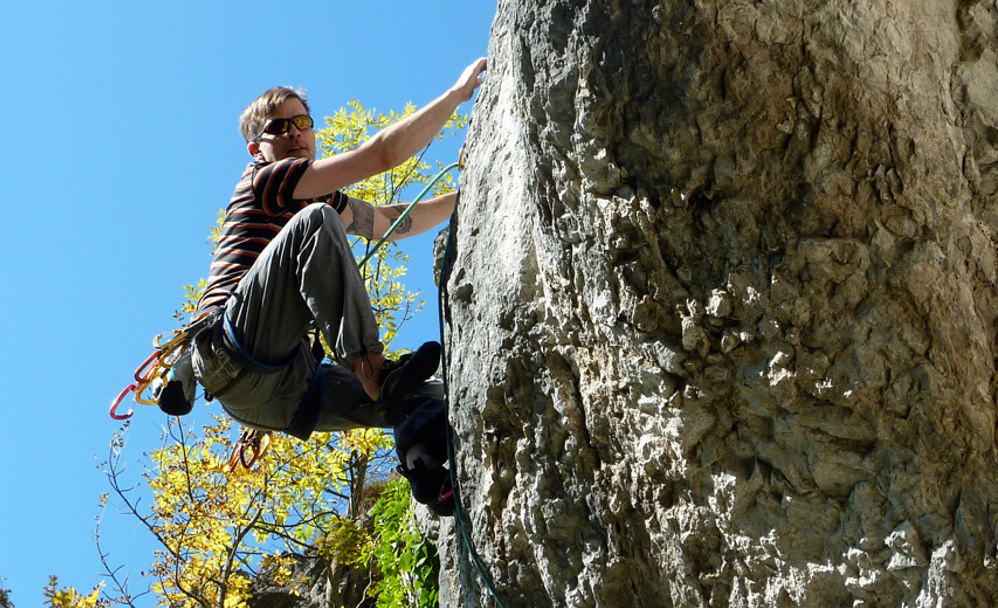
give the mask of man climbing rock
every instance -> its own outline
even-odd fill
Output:
[[[236,187],[224,219],[207,286],[198,304],[198,312],[217,311],[220,321],[197,337],[192,358],[196,378],[235,420],[253,428],[282,431],[305,439],[315,430],[341,430],[360,427],[395,427],[406,417],[409,401],[428,391],[423,382],[438,368],[439,344],[429,343],[397,361],[385,360],[373,311],[345,234],[349,233],[369,238],[381,238],[408,204],[377,207],[339,191],[343,188],[397,166],[429,144],[459,105],[471,98],[487,67],[484,57],[469,65],[450,89],[406,119],[388,127],[356,149],[316,161],[316,136],[305,95],[286,87],[275,87],[262,94],[241,114],[240,127],[252,159]],[[421,202],[391,236],[393,240],[424,232],[450,218],[457,196],[452,193]],[[314,322],[333,350],[337,365],[322,364],[311,352],[305,336]]]

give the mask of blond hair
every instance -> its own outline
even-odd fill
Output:
[[[245,109],[240,117],[240,130],[245,140],[249,142],[260,133],[270,117],[281,104],[291,98],[298,99],[304,107],[307,113],[311,113],[304,91],[285,86],[277,86],[266,91],[258,97]]]

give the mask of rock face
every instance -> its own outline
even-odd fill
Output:
[[[461,482],[471,538],[506,607],[991,606],[998,593],[998,451],[996,447],[996,238],[998,223],[998,5],[982,0],[501,0],[493,28],[489,77],[476,102],[446,288],[448,379]],[[458,547],[449,546],[441,606],[489,606],[488,593]]]

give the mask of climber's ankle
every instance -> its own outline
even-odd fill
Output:
[[[377,353],[370,353],[360,356],[354,361],[353,370],[365,391],[372,400],[378,400],[380,396],[381,372],[381,368],[385,360],[384,355]]]

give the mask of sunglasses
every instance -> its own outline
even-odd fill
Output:
[[[279,118],[271,119],[264,127],[251,141],[257,141],[265,134],[282,135],[288,132],[292,124],[300,131],[304,131],[313,127],[314,123],[313,119],[308,114],[303,114],[288,118]]]

